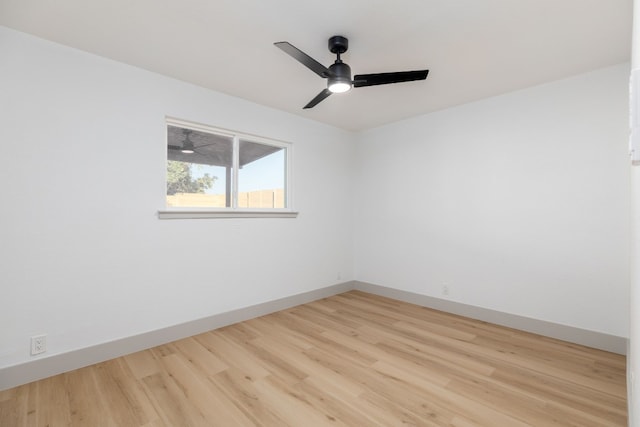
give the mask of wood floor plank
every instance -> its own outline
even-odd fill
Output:
[[[627,412],[626,399],[611,395],[601,391],[578,386],[561,379],[547,374],[514,367],[502,367],[492,374],[490,378],[509,385],[522,392],[543,397],[548,401],[572,407],[581,407],[585,412],[594,411],[605,415],[610,413],[612,417],[626,417]]]
[[[234,368],[230,368],[209,378],[210,381],[223,393],[227,396],[230,401],[252,421],[254,426],[271,426],[286,425],[285,421],[279,416],[272,406],[265,401],[256,388],[253,380]]]
[[[451,415],[445,414],[441,411],[430,411],[426,410],[422,416],[417,415],[413,412],[405,408],[403,404],[396,400],[392,400],[373,392],[365,392],[357,402],[361,408],[369,413],[371,417],[375,419],[377,423],[381,425],[398,427],[402,426],[423,427],[439,427],[451,425],[449,421]]]
[[[228,365],[218,358],[218,357],[199,342],[193,338],[187,338],[170,344],[171,348],[174,350],[174,354],[179,354],[190,363],[194,365],[194,369],[198,370],[207,375],[214,375],[227,369]]]
[[[100,427],[117,427],[115,420],[111,415],[100,396],[100,388],[104,385],[96,383],[96,373],[101,367],[101,363],[90,367],[84,368],[65,374],[66,378],[66,382],[65,387],[73,390],[74,392],[69,394],[69,403],[71,418],[71,424],[75,426],[89,425]]]
[[[275,377],[268,376],[257,381],[253,384],[264,401],[278,414],[279,418],[283,420],[287,426],[295,427],[302,423],[306,426],[312,427],[332,425],[348,427],[345,423],[319,408],[315,407],[304,394],[298,391],[293,387]]]
[[[342,392],[354,397],[362,393],[365,390],[348,377],[340,375],[338,372],[324,366],[315,359],[307,354],[303,351],[288,351],[282,352],[283,348],[276,342],[271,342],[267,337],[263,337],[256,341],[255,345],[267,348],[273,349],[273,351],[281,351],[280,356],[308,374],[304,381],[309,381],[315,384],[317,381],[328,382],[339,387]]]
[[[158,363],[153,351],[146,350],[130,354],[123,357],[125,362],[136,379],[139,379],[159,373],[161,369]]]
[[[149,403],[141,384],[136,379],[124,358],[118,358],[99,364],[93,369],[100,397],[109,412],[117,425],[143,425],[154,419],[155,415],[152,405]]]
[[[268,376],[270,372],[264,368],[259,359],[253,354],[246,351],[242,351],[242,347],[225,338],[219,331],[213,331],[196,336],[196,340],[226,364],[235,367],[254,380]]]
[[[158,416],[162,423],[168,426],[203,426],[212,425],[202,418],[200,413],[184,394],[182,390],[173,380],[169,374],[163,373],[158,373],[146,377],[142,379],[151,403],[154,407]]]
[[[284,357],[282,357],[282,348],[278,346],[277,348],[267,346],[259,344],[259,338],[255,338],[247,341],[241,337],[232,335],[227,335],[230,341],[234,341],[239,345],[250,350],[260,361],[261,365],[270,373],[291,384],[295,384],[305,379],[309,374],[291,363]]]
[[[354,426],[487,427],[504,426],[626,426],[626,357],[358,291],[350,291],[91,366],[0,392],[0,427],[117,427]]]
[[[240,411],[226,399],[224,395],[217,393],[215,389],[206,376],[201,375],[196,371],[192,369],[193,365],[191,365],[183,358],[175,354],[164,357],[163,362],[165,368],[169,375],[180,389],[183,396],[190,404],[194,408],[191,412],[197,414],[198,424],[207,425],[214,421],[218,425],[222,426],[245,425],[249,426],[252,425],[251,421]]]
[[[70,409],[66,399],[60,399],[60,394],[55,391],[59,389],[52,384],[54,386],[48,390],[46,394],[39,393],[39,400],[49,399],[52,403],[45,408],[40,410],[37,419],[37,426],[56,426],[67,427],[72,425]]]
[[[0,426],[4,426],[29,427],[37,425],[37,413],[33,406],[36,404],[37,385],[35,382],[15,389],[4,392],[4,400],[0,401]]]
[[[376,425],[376,420],[369,417],[367,412],[360,410],[354,403],[354,399],[342,399],[340,393],[332,393],[332,388],[325,388],[321,385],[319,386],[313,382],[303,381],[296,385],[295,390],[299,393],[303,394],[308,402],[319,411],[325,414],[328,420],[333,424],[339,423],[348,426],[365,426]]]
[[[259,318],[249,320],[242,323],[247,323],[255,330],[260,331],[260,338],[268,336],[290,346],[294,347],[300,351],[307,349],[313,348],[313,345],[305,335],[297,333],[286,327],[286,325],[280,322],[271,315],[267,315]]]

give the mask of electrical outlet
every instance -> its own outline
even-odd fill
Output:
[[[31,356],[36,355],[47,352],[46,351],[46,335],[39,335],[35,336],[31,336]]]
[[[447,296],[449,296],[450,292],[450,288],[448,284],[443,284],[442,287],[442,295]]]

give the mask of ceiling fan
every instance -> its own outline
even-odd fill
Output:
[[[173,145],[169,144],[168,147],[169,150],[174,150],[179,151],[184,154],[192,154],[196,152],[195,147],[193,143],[190,139],[190,135],[193,131],[189,129],[183,129],[183,134],[186,136],[181,146],[177,145]]]
[[[327,87],[306,105],[304,109],[312,108],[325,99],[333,93],[344,93],[352,88],[406,82],[426,79],[429,70],[422,70],[356,75],[351,80],[351,68],[341,60],[340,55],[346,52],[348,48],[348,38],[336,35],[328,39],[328,47],[331,52],[337,55],[335,62],[328,68],[286,41],[273,43],[278,47],[321,77],[328,79]]]

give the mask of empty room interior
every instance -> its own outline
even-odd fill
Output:
[[[510,0],[290,1],[160,1],[0,0],[0,135],[3,189],[0,225],[0,426],[459,426],[640,426],[640,262],[640,37],[633,0]]]

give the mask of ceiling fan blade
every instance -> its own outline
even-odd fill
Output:
[[[323,78],[328,78],[331,74],[328,68],[323,65],[311,57],[286,41],[273,43],[276,46],[285,52],[314,72]]]
[[[168,149],[171,150],[182,150],[182,146],[174,145],[168,145]]]
[[[332,92],[327,89],[325,89],[321,92],[305,106],[304,105],[303,109],[308,109],[312,108],[332,94]]]
[[[371,74],[355,75],[353,81],[354,87],[360,87],[396,83],[406,82],[426,79],[429,70],[418,70],[416,71],[409,71],[399,72],[383,73]]]

